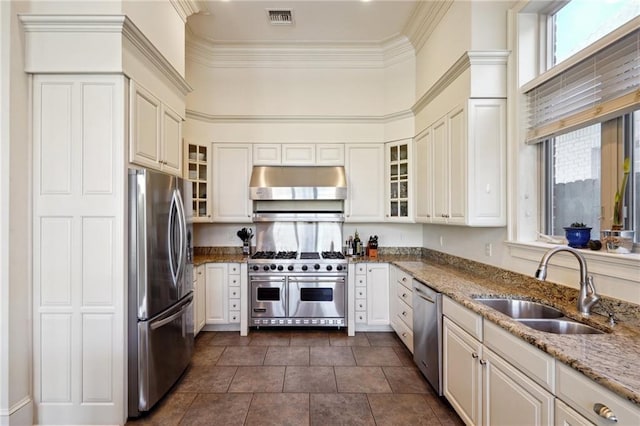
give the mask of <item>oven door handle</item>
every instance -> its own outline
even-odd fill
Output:
[[[265,313],[267,311],[266,308],[254,308],[253,311],[257,313]]]

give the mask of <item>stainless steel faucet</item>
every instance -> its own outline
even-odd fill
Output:
[[[580,266],[580,285],[579,294],[577,302],[577,308],[582,315],[590,315],[590,311],[593,305],[600,300],[600,296],[596,294],[595,287],[593,281],[593,277],[588,275],[586,261],[582,254],[573,248],[563,246],[559,246],[547,251],[542,258],[535,274],[535,278],[542,281],[546,279],[547,266],[550,259],[553,255],[559,252],[564,251],[571,253],[577,258]]]

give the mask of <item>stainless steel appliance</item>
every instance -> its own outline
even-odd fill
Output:
[[[413,279],[413,327],[414,361],[422,373],[439,395],[443,395],[442,384],[442,295],[419,281]]]
[[[346,197],[346,179],[344,167],[260,166],[253,168],[250,191],[254,208],[253,221],[256,227],[256,252],[249,261],[250,309],[250,326],[326,326],[341,327],[346,325],[346,299],[347,261],[340,251],[342,247],[343,201]]]
[[[130,170],[128,184],[129,192],[128,343],[128,413],[132,418],[150,409],[174,384],[189,364],[194,346],[192,272],[192,243],[191,208],[184,209],[185,201],[189,206],[191,202],[190,185],[184,183],[182,179],[148,170]]]
[[[250,326],[318,326],[341,327],[346,326],[346,298],[347,262],[342,253],[336,252],[272,252],[258,251],[249,261],[249,281],[251,298],[250,305],[251,311]]]

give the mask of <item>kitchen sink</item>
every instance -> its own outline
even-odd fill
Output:
[[[514,319],[524,325],[539,331],[557,334],[603,334],[604,332],[588,325],[566,318],[562,311],[548,305],[541,303],[527,300],[519,299],[484,297],[478,297],[473,299]]]
[[[565,315],[559,310],[550,306],[537,302],[519,299],[497,298],[476,298],[475,300],[515,319],[523,319],[532,318],[536,319],[555,318],[559,318]]]
[[[604,332],[588,325],[571,320],[563,319],[522,319],[518,321],[522,324],[539,331],[557,334],[603,334]]]

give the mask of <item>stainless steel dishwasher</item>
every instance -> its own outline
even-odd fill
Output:
[[[412,284],[413,290],[413,327],[414,361],[423,374],[440,396],[442,396],[442,294],[414,279]]]

